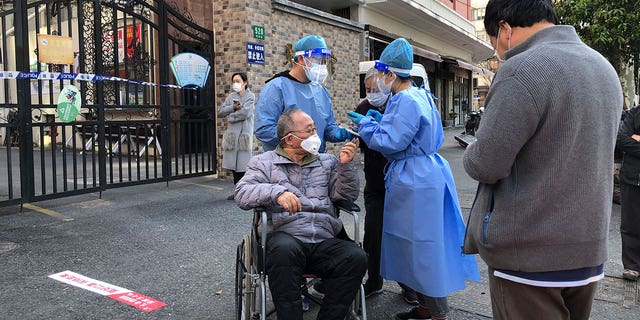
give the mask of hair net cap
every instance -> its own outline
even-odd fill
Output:
[[[413,51],[412,47],[406,39],[402,38],[398,38],[390,43],[383,51],[380,57],[379,61],[389,66],[391,71],[400,76],[409,77],[409,73],[413,66]]]
[[[316,35],[310,35],[302,38],[295,43],[294,47],[294,51],[303,51],[316,49],[321,48],[328,49],[324,39],[320,36]]]

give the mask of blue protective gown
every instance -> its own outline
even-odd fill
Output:
[[[274,150],[279,142],[276,129],[278,118],[285,109],[298,108],[308,114],[313,120],[323,144],[318,151],[325,152],[325,141],[340,142],[334,137],[339,128],[334,117],[330,97],[326,88],[319,84],[310,82],[306,83],[299,82],[283,72],[267,83],[261,90],[256,104],[255,133],[257,139],[261,141],[264,151]]]
[[[433,297],[444,297],[455,291],[466,288],[465,279],[480,281],[478,269],[474,255],[463,255],[461,250],[465,229],[454,182],[448,162],[436,153],[444,139],[440,117],[431,99],[424,90],[412,87],[394,95],[389,99],[384,116],[378,124],[372,117],[364,117],[360,123],[359,134],[369,148],[380,152],[390,161],[385,178],[386,192],[384,210],[381,264],[381,275],[386,279],[398,281],[425,295]]]

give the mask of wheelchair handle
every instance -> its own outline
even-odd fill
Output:
[[[347,201],[345,200],[340,200],[333,203],[336,208],[340,210],[350,212],[348,211],[356,212],[360,212],[360,208],[356,203]]]

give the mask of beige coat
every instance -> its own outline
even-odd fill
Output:
[[[223,136],[222,147],[223,151],[222,168],[239,172],[245,172],[247,164],[252,155],[253,143],[254,114],[255,102],[255,95],[247,88],[241,97],[237,92],[231,92],[219,109],[218,116],[222,118],[227,117],[227,128]],[[234,99],[238,99],[243,107],[235,112],[232,105]]]

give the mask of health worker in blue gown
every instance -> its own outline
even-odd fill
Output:
[[[339,142],[354,138],[343,128],[339,128],[334,117],[331,100],[327,90],[322,84],[328,76],[327,65],[331,58],[331,53],[322,37],[315,35],[309,35],[297,41],[294,46],[295,53],[291,70],[277,74],[262,87],[256,105],[255,130],[255,136],[261,143],[264,151],[274,150],[279,142],[276,131],[276,127],[279,116],[287,109],[294,108],[300,109],[306,113],[313,119],[322,142],[319,152],[324,152],[326,146],[324,142]]]
[[[449,309],[446,297],[453,292],[466,288],[465,279],[479,281],[479,274],[474,255],[464,255],[461,250],[465,229],[454,182],[448,162],[436,152],[443,142],[443,131],[440,117],[429,92],[411,85],[410,72],[413,65],[413,49],[406,39],[399,38],[390,43],[374,66],[378,71],[376,84],[382,94],[392,93],[383,115],[370,110],[365,117],[354,112],[347,115],[359,127],[359,134],[368,147],[383,154],[390,161],[385,177],[386,191],[384,209],[381,263],[381,275],[386,279],[401,282],[418,292],[419,305],[408,312],[397,314],[395,319],[447,319]]]

